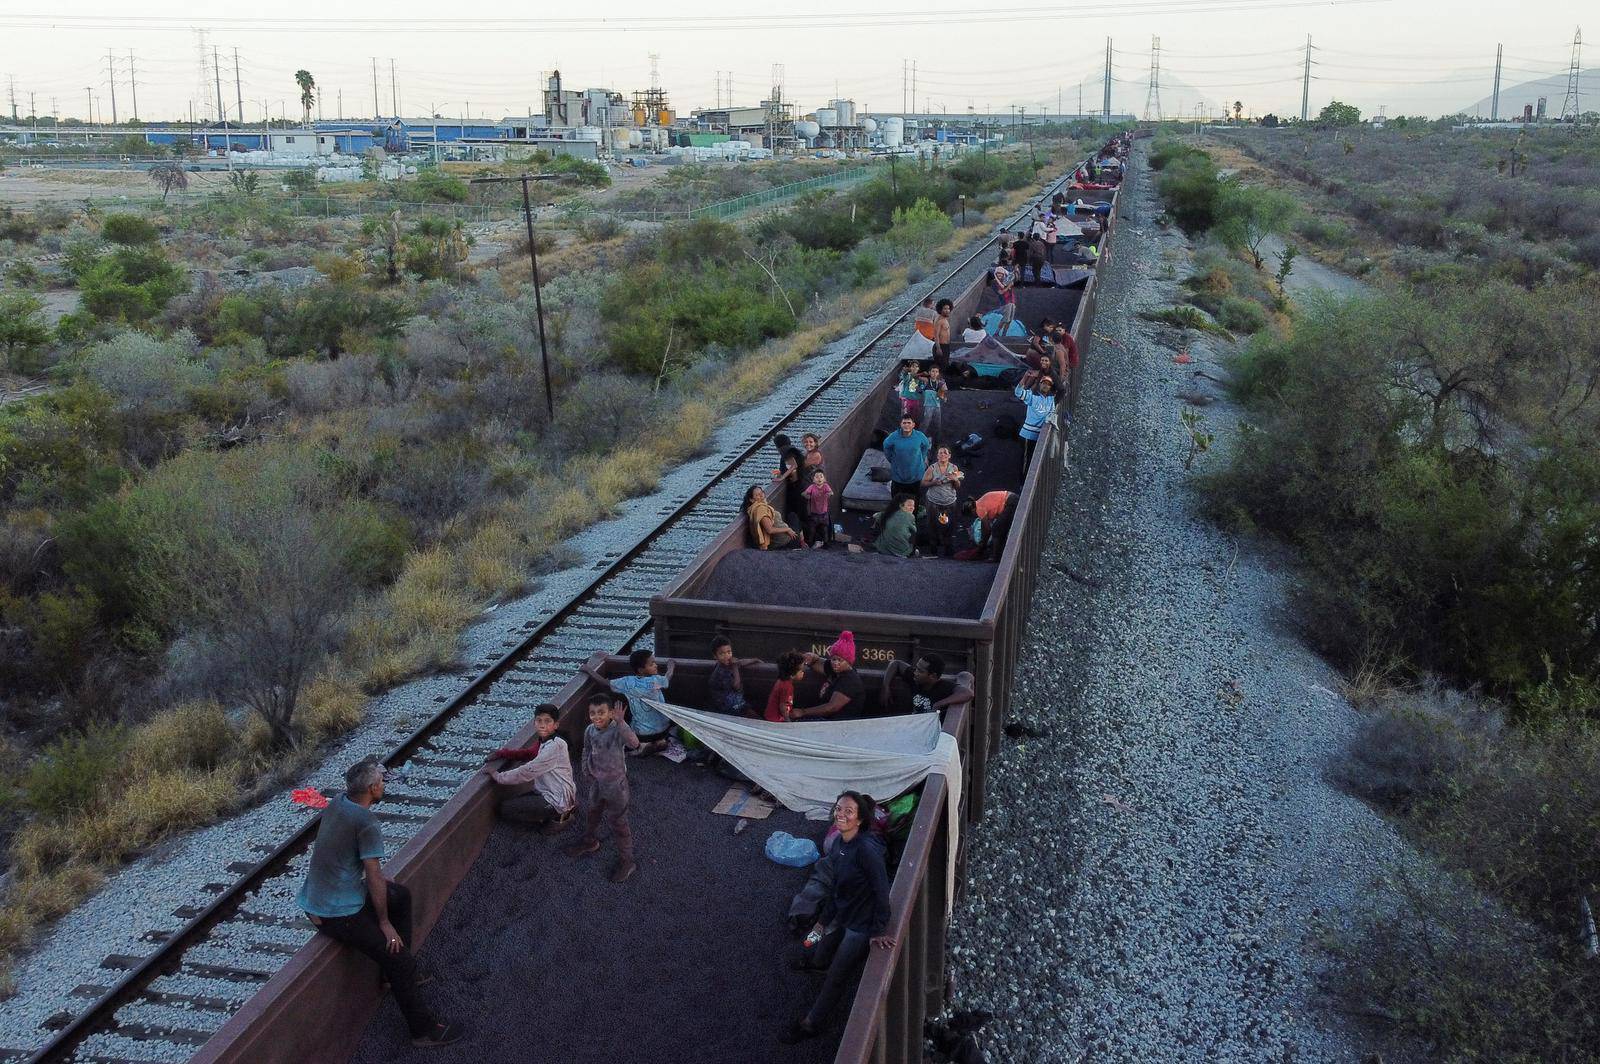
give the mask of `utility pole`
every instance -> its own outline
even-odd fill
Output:
[[[86,87],[85,91],[88,95],[88,103],[89,107],[88,118],[88,124],[93,124],[94,119],[93,96],[92,87]],[[86,145],[88,142],[87,135],[86,137]]]
[[[374,107],[374,120],[377,121],[381,116],[379,105],[377,69],[376,64],[376,57],[372,57],[372,64],[373,93]]]
[[[1112,70],[1113,39],[1109,35],[1106,39],[1105,66],[1103,80],[1104,97],[1103,102],[1103,119],[1105,124],[1109,125],[1111,120]]]
[[[1581,114],[1580,99],[1580,75],[1581,27],[1575,31],[1570,65],[1568,85],[1561,113],[1561,120],[1565,121],[1570,115],[1575,127],[1579,124]]]
[[[1309,84],[1311,72],[1312,37],[1308,34],[1305,48],[1304,71],[1303,76],[1301,122],[1308,122],[1309,108]]]
[[[914,115],[917,111],[917,60],[913,59],[911,74],[912,78],[911,91],[912,111]]]
[[[8,75],[8,85],[13,123],[19,122],[16,98],[15,83],[15,79],[14,75]]]
[[[541,284],[533,225],[533,213],[529,191],[529,181],[540,179],[540,175],[523,174],[516,177],[473,178],[471,184],[517,182],[521,185],[527,235],[534,288],[547,411],[547,415],[553,420],[553,396],[551,388],[544,314],[542,304]]]
[[[112,109],[112,124],[116,125],[118,121],[115,90],[115,84],[114,61],[113,53],[108,50],[108,80],[110,88],[110,92]]]
[[[342,87],[336,91],[337,93],[338,121],[343,122],[342,105]]]
[[[1499,115],[1499,99],[1501,79],[1503,52],[1503,43],[1497,45],[1497,52],[1491,106],[1491,121],[1498,121]]]
[[[133,117],[134,121],[138,121],[137,89],[135,63],[134,53],[130,48],[129,55],[130,86],[132,97]]]
[[[220,58],[219,49],[213,48],[213,65],[218,114],[223,125],[225,154],[229,169],[232,170],[231,145],[231,137],[230,130],[222,100],[220,81]],[[270,137],[268,146],[270,149]]]
[[[908,115],[908,72],[909,64],[908,60],[903,59],[902,80],[902,116]]]
[[[395,60],[391,57],[391,101],[394,114],[397,119],[399,115],[397,84],[395,70]]]
[[[242,80],[240,74],[240,62],[238,50],[235,46],[234,53],[236,89],[236,100],[238,109],[239,123],[244,125],[244,113],[242,99]],[[270,141],[262,146],[265,150],[269,147]]]

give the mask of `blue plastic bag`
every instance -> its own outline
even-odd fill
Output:
[[[765,844],[765,852],[768,858],[782,865],[799,868],[809,867],[820,859],[820,852],[816,844],[809,839],[798,838],[780,830],[770,835]]]

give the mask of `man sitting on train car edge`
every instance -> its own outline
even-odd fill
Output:
[[[879,694],[879,706],[900,713],[941,712],[946,708],[971,702],[974,697],[975,680],[971,673],[963,671],[950,678],[944,678],[945,662],[937,654],[925,652],[918,655],[913,665],[900,660],[892,660],[886,666]]]
[[[419,976],[411,949],[411,895],[407,888],[384,878],[381,864],[385,851],[381,827],[370,807],[384,796],[385,768],[376,757],[368,757],[351,766],[346,773],[346,793],[331,801],[322,814],[307,876],[296,901],[319,931],[373,959],[393,993],[410,1031],[412,1044],[419,1047],[443,1046],[457,1041],[463,1033],[459,1025],[439,1020],[418,997],[417,986],[430,980]]]
[[[859,717],[866,706],[864,683],[855,668],[856,650],[853,633],[847,630],[828,648],[826,659],[809,652],[803,658],[804,666],[825,678],[821,693],[824,702],[810,707],[796,707],[789,719]]]

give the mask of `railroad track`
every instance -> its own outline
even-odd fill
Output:
[[[794,435],[825,431],[901,352],[898,343],[886,343],[917,306],[914,300],[785,412],[772,416],[721,457],[718,470],[698,490],[661,507],[655,528],[595,564],[593,579],[542,622],[530,622],[515,645],[398,745],[384,761],[394,772],[377,813],[389,853],[398,849],[454,795],[462,783],[511,732],[525,723],[534,704],[550,700],[595,650],[619,651],[637,642],[650,628],[650,599],[737,515],[746,484],[770,480],[774,454],[761,454],[780,427]],[[87,1003],[74,1015],[59,1014],[46,1023],[52,1037],[36,1050],[0,1048],[0,1061],[114,1063],[186,1060],[315,933],[295,903],[319,820],[314,817],[255,863],[228,866],[238,880],[206,885],[215,899],[202,908],[183,908],[173,914],[184,922],[177,930],[146,935],[156,946],[147,956],[110,956],[100,963],[107,980],[81,985],[72,992]],[[956,264],[930,290],[938,291],[989,250],[992,238]],[[1071,169],[996,230],[1008,228],[1067,181]]]

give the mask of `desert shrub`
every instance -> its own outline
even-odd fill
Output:
[[[1204,152],[1189,152],[1173,158],[1163,170],[1157,182],[1157,187],[1169,214],[1186,232],[1197,233],[1210,229],[1217,220],[1222,191],[1214,162]]]
[[[31,366],[30,355],[49,341],[50,332],[42,317],[43,303],[27,293],[0,293],[0,345],[4,350],[4,359],[0,366],[26,371]]]
[[[954,228],[947,214],[928,199],[919,199],[909,207],[895,209],[893,224],[883,238],[892,246],[896,247],[907,260],[920,262],[928,258],[933,250],[949,238]]]
[[[1455,1061],[1491,1060],[1511,1064],[1540,1064],[1549,1060],[1594,1060],[1598,1046],[1587,1003],[1598,989],[1593,969],[1570,943],[1526,925],[1494,901],[1474,894],[1467,883],[1447,876],[1390,875],[1390,899],[1366,902],[1350,919],[1350,929],[1334,932],[1328,940],[1338,961],[1332,983],[1352,1011],[1377,1013],[1429,1048],[1439,1059]]]
[[[1217,314],[1218,320],[1222,326],[1232,332],[1242,334],[1252,334],[1265,327],[1267,319],[1265,309],[1258,303],[1251,299],[1229,296],[1221,300]]]
[[[583,219],[578,226],[579,235],[586,241],[599,241],[608,240],[618,236],[623,232],[622,224],[611,214],[595,214]]]
[[[120,408],[130,412],[154,410],[168,412],[184,407],[186,390],[214,379],[212,367],[201,357],[194,337],[179,333],[166,340],[159,340],[145,333],[128,330],[90,347],[77,359],[77,369],[85,379],[92,381],[114,399]]]
[[[101,223],[101,236],[114,244],[125,246],[146,246],[156,244],[160,236],[154,224],[144,216],[130,213],[115,213],[106,216]]]
[[[303,168],[286,171],[280,177],[280,182],[292,192],[300,194],[310,194],[316,192],[318,188],[318,183],[315,172],[308,168]]]
[[[10,283],[17,288],[24,289],[30,289],[39,286],[43,278],[43,274],[33,262],[27,259],[14,259],[5,268],[5,276]]]
[[[355,287],[323,283],[289,291],[279,286],[264,286],[249,293],[238,293],[222,299],[218,311],[218,333],[221,338],[243,341],[258,336],[273,357],[292,357],[312,353],[334,358],[355,346],[398,336],[408,311],[402,301]]]
[[[87,382],[78,382],[29,401],[0,407],[0,501],[46,506],[81,504],[116,488],[124,478],[115,458],[120,433],[109,396]]]
[[[85,810],[98,799],[115,776],[127,744],[127,735],[124,729],[109,727],[95,727],[82,734],[67,736],[46,747],[31,761],[22,781],[23,799],[28,808],[38,814],[61,818]]]
[[[310,742],[316,743],[345,734],[361,722],[366,710],[367,698],[358,685],[328,676],[319,676],[308,685],[298,724],[301,731]]]
[[[392,186],[393,198],[407,201],[465,203],[471,190],[464,180],[436,169],[421,171],[413,180],[394,182]]]
[[[1163,323],[1177,328],[1217,334],[1226,336],[1226,330],[1203,311],[1195,306],[1181,305],[1154,311],[1142,311],[1139,316],[1143,319]]]
[[[1342,662],[1355,663],[1380,650],[1510,698],[1550,673],[1594,678],[1597,664],[1582,635],[1600,612],[1600,587],[1585,575],[1595,545],[1576,529],[1600,519],[1600,461],[1571,432],[1596,417],[1589,398],[1566,390],[1566,363],[1555,353],[1583,343],[1589,327],[1568,290],[1552,288],[1535,297],[1511,286],[1474,286],[1311,305],[1288,338],[1257,337],[1237,367],[1241,391],[1257,410],[1259,430],[1243,435],[1232,466],[1209,482],[1222,511],[1237,510],[1303,548],[1311,572],[1301,601],[1312,638]],[[1484,418],[1493,410],[1546,426],[1532,455],[1514,460],[1499,448]],[[1564,402],[1557,426],[1551,410]]]
[[[187,276],[183,270],[166,259],[157,248],[144,246],[121,246],[93,261],[78,277],[83,308],[97,318],[133,323],[146,322],[162,310],[168,301],[187,287]]]
[[[7,240],[22,244],[32,243],[38,239],[43,228],[37,215],[18,211],[8,206],[0,206],[0,240]]]

